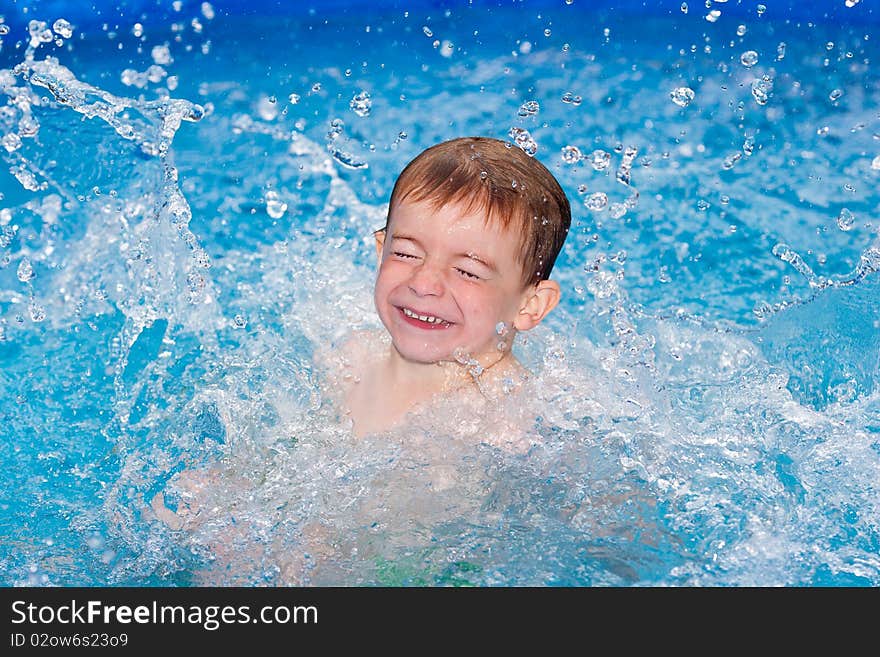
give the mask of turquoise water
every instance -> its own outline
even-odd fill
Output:
[[[880,391],[880,254],[877,183],[880,176],[876,11],[869,3],[828,2],[809,7],[769,2],[660,3],[560,2],[334,4],[290,9],[256,3],[105,3],[86,13],[52,2],[17,3],[0,12],[0,119],[0,448],[5,466],[0,485],[0,582],[13,585],[364,584],[466,585],[877,586],[880,582]],[[370,296],[374,262],[370,232],[381,225],[394,176],[415,154],[437,141],[470,133],[515,140],[552,169],[573,202],[573,228],[553,274],[563,287],[562,306],[513,348],[536,374],[539,444],[523,456],[485,445],[462,409],[441,407],[406,431],[354,442],[336,416],[315,365],[315,352],[355,328],[378,327]],[[188,501],[180,473],[212,472],[202,496],[203,521],[190,531],[175,531],[152,517],[148,501],[161,491],[173,508]]]

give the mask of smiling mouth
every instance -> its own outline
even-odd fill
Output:
[[[440,328],[446,328],[452,325],[453,323],[436,316],[418,313],[407,307],[400,307],[399,309],[404,318],[410,324],[423,328],[437,329]]]

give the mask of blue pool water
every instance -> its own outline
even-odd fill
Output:
[[[120,1],[73,9],[68,2],[18,1],[0,7],[0,449],[0,583],[14,585],[330,584],[672,586],[880,586],[880,218],[880,95],[876,7],[868,1],[780,2],[470,2],[312,3]],[[441,406],[404,431],[355,442],[334,413],[314,355],[352,328],[378,327],[370,295],[374,266],[370,232],[381,225],[394,177],[407,161],[436,141],[474,133],[517,141],[554,171],[573,203],[573,227],[553,275],[564,288],[561,306],[513,348],[536,375],[539,443],[522,455],[481,443],[481,430],[462,409]],[[160,492],[172,509],[186,504],[196,486],[202,521],[179,531],[155,519],[149,503]]]

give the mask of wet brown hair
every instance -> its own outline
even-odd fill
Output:
[[[460,203],[465,212],[483,211],[489,222],[495,222],[504,230],[518,230],[520,237],[520,262],[523,267],[523,286],[533,285],[548,278],[567,235],[571,220],[570,204],[558,181],[544,165],[511,143],[487,137],[462,137],[439,143],[423,151],[403,169],[392,190],[386,224],[387,230],[392,209],[405,199],[415,202],[428,201],[434,210],[451,203]]]

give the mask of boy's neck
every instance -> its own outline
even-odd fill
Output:
[[[492,378],[495,374],[519,366],[515,358],[509,350],[495,354],[482,355],[476,358],[468,357],[464,362],[452,360],[429,363],[421,363],[408,360],[402,357],[392,344],[389,348],[389,356],[385,365],[389,382],[398,390],[409,390],[416,394],[432,394],[450,391],[475,383],[475,378]]]

